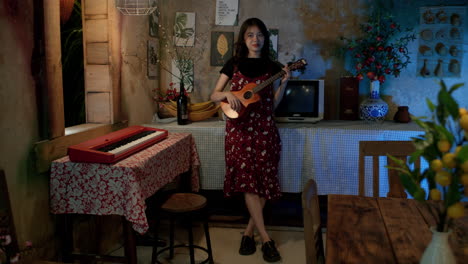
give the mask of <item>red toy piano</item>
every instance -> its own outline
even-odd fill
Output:
[[[168,137],[168,130],[141,126],[131,126],[126,128],[116,131],[100,137],[83,142],[79,144],[68,147],[68,154],[71,161],[76,162],[109,163],[113,163],[125,158]]]

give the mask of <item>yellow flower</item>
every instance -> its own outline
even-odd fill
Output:
[[[456,219],[464,216],[464,205],[463,207],[462,203],[459,202],[454,204],[449,207],[448,207],[447,211],[447,215],[452,218]]]
[[[462,146],[457,146],[455,150],[455,154],[458,155],[459,151],[461,150]]]
[[[442,158],[443,164],[448,168],[454,168],[456,166],[456,162],[455,157],[456,157],[454,153],[445,153]]]
[[[466,173],[468,173],[468,160],[464,162],[460,165],[460,166],[462,170]]]
[[[436,159],[432,161],[431,161],[430,165],[431,169],[432,169],[437,172],[442,170],[443,166],[443,164],[441,160],[437,159]]]
[[[462,174],[460,178],[461,182],[464,186],[468,186],[468,173],[463,173],[465,174]]]
[[[463,108],[459,108],[459,115],[462,116],[468,114],[468,110],[462,107]]]
[[[466,115],[461,116],[460,121],[460,126],[466,131],[468,131],[468,114],[464,114]]]
[[[432,200],[436,201],[441,200],[441,192],[437,189],[431,189],[430,192],[430,196]]]
[[[446,186],[450,185],[451,181],[451,174],[449,172],[445,171],[440,171],[439,173],[438,171],[435,177],[435,181],[442,186]]]
[[[437,142],[437,146],[440,152],[444,153],[449,151],[451,147],[451,143],[447,140],[441,140]]]

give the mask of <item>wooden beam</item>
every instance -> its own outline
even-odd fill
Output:
[[[108,23],[109,43],[110,65],[110,69],[112,89],[112,96],[111,100],[112,106],[112,117],[111,115],[112,122],[117,122],[122,120],[121,107],[121,39],[121,34],[122,30],[121,19],[122,15],[115,6],[115,0],[108,0]]]
[[[52,1],[44,1],[44,33],[45,51],[46,73],[47,96],[50,98],[56,98],[59,100],[48,100],[49,126],[49,138],[56,138],[64,135],[65,122],[64,118],[64,114],[63,95],[62,70],[61,55],[60,21],[60,1],[56,0]]]

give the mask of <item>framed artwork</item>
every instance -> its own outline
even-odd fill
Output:
[[[270,53],[271,59],[276,60],[278,60],[278,38],[279,30],[277,29],[271,29],[269,30],[270,36]]]
[[[440,78],[453,77],[457,78],[461,77],[461,70],[463,67],[464,37],[468,24],[466,21],[466,6],[429,6],[427,7],[420,7],[419,18],[420,25],[419,36],[419,43],[417,61],[417,76],[424,77],[431,77]]]
[[[149,35],[152,37],[156,37],[158,36],[159,26],[159,14],[158,10],[156,10],[150,14],[149,17]],[[150,2],[151,6],[156,6],[156,1],[154,0]]]
[[[215,25],[230,26],[237,26],[238,24],[238,18],[239,0],[216,0],[216,10]]]
[[[180,85],[179,86],[181,79],[184,83],[184,87],[187,92],[191,92],[193,91],[194,69],[194,65],[193,60],[172,60],[171,73],[172,71],[172,81],[175,85],[172,87],[179,89]]]
[[[175,39],[175,46],[193,46],[195,41],[195,13],[191,12],[176,12],[174,29]]]
[[[147,45],[147,75],[149,79],[157,79],[158,77],[158,60],[159,44],[157,40],[149,39]]]
[[[233,48],[234,32],[222,32],[212,31],[211,34],[211,51],[210,62],[211,66],[222,66],[232,57],[233,53]]]

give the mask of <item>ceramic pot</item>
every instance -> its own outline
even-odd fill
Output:
[[[407,123],[411,121],[411,118],[408,109],[409,109],[408,106],[399,106],[397,111],[394,116],[394,121],[396,122],[403,123]]]
[[[377,80],[371,81],[370,86],[370,96],[360,104],[360,118],[364,120],[369,123],[383,123],[388,112],[388,105],[385,101],[380,98],[380,82]]]
[[[432,237],[431,241],[425,250],[420,261],[420,264],[457,264],[452,250],[449,244],[448,238],[451,231],[445,232],[440,232],[436,231],[435,227],[431,227]]]

